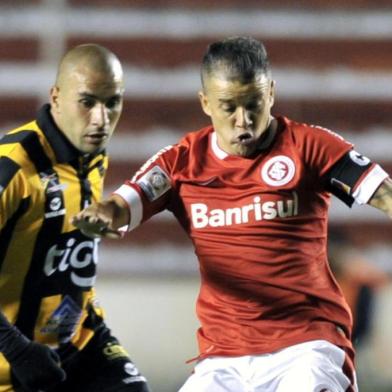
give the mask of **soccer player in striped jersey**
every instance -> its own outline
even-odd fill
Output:
[[[170,210],[191,238],[200,264],[201,286],[197,304],[197,312],[201,325],[198,331],[199,353],[194,371],[180,391],[185,392],[293,392],[340,392],[357,390],[354,366],[354,352],[351,341],[352,317],[341,291],[329,268],[326,249],[329,200],[332,193],[350,206],[355,202],[374,206],[392,217],[392,182],[388,174],[378,165],[354,150],[352,144],[330,130],[297,122],[282,116],[271,116],[275,87],[264,46],[256,40],[248,37],[234,37],[210,45],[202,63],[202,89],[199,94],[202,109],[210,117],[212,125],[186,135],[176,144],[163,149],[150,159],[107,200],[90,206],[74,217],[74,224],[90,236],[120,236],[117,230],[125,225],[131,230],[165,208]]]
[[[60,63],[55,84],[50,93],[50,102],[40,109],[36,119],[6,134],[0,142],[0,391],[40,391],[73,392],[120,391],[145,392],[149,390],[145,378],[140,374],[124,349],[107,327],[94,290],[96,271],[98,241],[85,236],[69,222],[70,218],[88,205],[101,199],[104,178],[108,163],[105,148],[114,131],[122,110],[123,94],[123,72],[119,59],[106,48],[92,44],[76,46],[66,54]]]

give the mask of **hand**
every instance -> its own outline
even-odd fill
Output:
[[[115,230],[111,227],[113,212],[111,204],[107,203],[97,203],[99,204],[94,204],[86,208],[71,219],[71,223],[76,227],[84,234],[92,238],[99,238],[103,237],[108,238],[117,239],[123,236],[122,232]]]
[[[38,390],[46,390],[56,385],[65,380],[66,374],[59,364],[60,360],[56,352],[51,349],[47,346],[42,344],[30,341],[23,350],[7,358],[10,363],[12,371],[17,379],[26,391],[31,392],[35,392]]]

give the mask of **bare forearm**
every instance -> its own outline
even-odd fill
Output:
[[[111,204],[112,211],[112,217],[111,228],[115,230],[121,227],[128,225],[130,220],[130,214],[129,209],[127,204],[121,197],[116,195],[113,195],[105,202]]]
[[[383,211],[387,214],[392,218],[392,178],[387,178],[375,193],[372,197],[369,202],[370,205]]]

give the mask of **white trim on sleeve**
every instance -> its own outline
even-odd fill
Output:
[[[124,199],[127,203],[129,207],[130,215],[130,221],[128,225],[127,231],[130,231],[134,229],[139,226],[142,220],[143,214],[143,208],[142,201],[137,191],[129,185],[124,184],[118,188],[114,193],[118,195]]]
[[[377,189],[384,180],[389,177],[388,173],[386,172],[377,164],[366,176],[359,185],[352,195],[358,204],[366,204],[370,199],[373,195]]]

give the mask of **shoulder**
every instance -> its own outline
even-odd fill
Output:
[[[190,132],[180,139],[177,145],[179,149],[184,150],[192,151],[196,150],[200,150],[208,148],[210,136],[213,132],[212,126],[208,126],[198,130]]]
[[[292,120],[285,117],[280,117],[280,123],[284,125],[286,132],[294,139],[299,142],[303,142],[313,140],[317,140],[345,142],[345,139],[340,135],[338,133],[320,125],[309,124]]]
[[[334,155],[340,155],[342,151],[346,151],[352,148],[353,145],[336,132],[333,131],[323,126],[297,122],[281,116],[278,121],[280,125],[280,133],[284,146],[294,146],[301,156],[302,155],[315,158],[321,154]]]
[[[189,164],[195,160],[193,157],[198,156],[202,153],[204,146],[208,146],[209,135],[212,131],[212,127],[207,127],[194,132],[190,132],[185,135],[175,144],[164,147],[158,151],[146,161],[136,173],[132,179],[134,181],[149,170],[155,165],[159,166],[168,173],[172,173],[184,170]]]
[[[44,136],[38,127],[35,121],[34,121],[6,133],[0,140],[0,156],[6,156],[17,163],[21,166],[30,161],[31,161],[31,155],[39,155],[43,149],[42,145]]]

